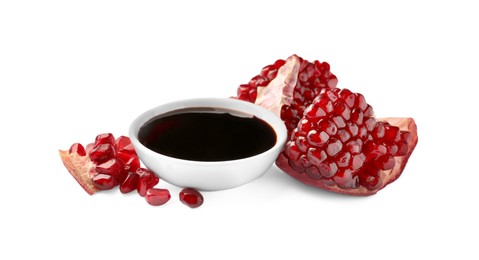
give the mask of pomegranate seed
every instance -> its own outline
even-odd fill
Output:
[[[366,157],[363,153],[356,155],[352,156],[352,160],[351,169],[356,170],[360,169],[363,165],[366,158]]]
[[[200,192],[194,189],[190,188],[185,188],[180,192],[179,197],[181,202],[191,208],[196,208],[202,205],[204,201],[203,197]]]
[[[97,165],[96,168],[96,172],[110,175],[116,177],[123,168],[123,166],[121,162],[120,162],[115,159],[111,159],[107,161]]]
[[[101,163],[106,161],[114,157],[115,155],[115,151],[114,147],[110,144],[108,143],[104,143],[106,144],[102,144],[94,146],[94,147],[89,154],[90,159],[94,162],[97,163]]]
[[[153,206],[157,206],[162,205],[169,201],[171,197],[169,190],[165,189],[164,189],[151,188],[147,190],[145,198],[148,203]]]
[[[94,186],[100,190],[108,190],[113,188],[118,184],[116,178],[110,175],[106,174],[97,174],[92,178],[93,184]]]
[[[70,147],[69,152],[70,154],[75,153],[76,153],[81,156],[86,156],[86,152],[84,148],[81,144],[77,143],[75,143]]]
[[[387,124],[387,125],[384,126],[384,131],[385,131],[384,135],[384,139],[387,141],[392,142],[396,142],[400,140],[400,131],[398,127]]]
[[[343,90],[339,91],[339,95],[344,101],[349,108],[353,108],[353,107],[355,103],[356,97],[350,90],[346,89],[341,89]]]
[[[338,154],[336,158],[337,158],[337,163],[338,167],[345,168],[343,167],[348,167],[350,163],[351,158],[351,154],[348,152],[343,152],[339,154]]]
[[[286,154],[288,158],[295,161],[299,159],[300,153],[299,149],[295,142],[291,142],[290,140],[287,145],[289,149],[286,150]]]
[[[397,143],[398,149],[398,150],[395,155],[396,156],[403,156],[407,154],[408,152],[408,143],[407,143],[404,141],[400,141]]]
[[[308,148],[308,142],[304,136],[301,136],[296,139],[296,144],[299,149],[299,151],[304,152],[306,152]]]
[[[319,170],[316,166],[312,166],[308,168],[305,171],[309,177],[310,176],[312,178],[317,180],[322,179],[322,175],[320,174]]]
[[[354,188],[358,186],[359,179],[357,177],[353,177],[352,173],[350,170],[346,169],[342,169],[332,177],[333,181],[340,187],[344,189],[349,189]]]
[[[372,132],[372,135],[375,140],[379,140],[383,138],[385,134],[385,128],[384,124],[378,123],[375,128]]]
[[[315,148],[310,148],[308,151],[307,156],[313,165],[318,166],[327,158],[327,155],[325,151],[323,150],[319,150]]]
[[[118,151],[121,152],[125,153],[134,154],[136,155],[136,153],[129,137],[123,136],[121,136],[116,139],[116,143]]]
[[[322,131],[319,132],[315,130],[312,130],[308,133],[307,138],[308,142],[314,146],[321,147],[328,142],[329,138],[329,136],[326,132]]]
[[[338,115],[342,117],[343,119],[348,120],[350,119],[351,113],[350,109],[349,109],[345,103],[341,102],[337,102],[334,107],[334,112]],[[324,117],[326,115],[325,113]]]
[[[339,153],[341,150],[343,146],[340,140],[335,139],[331,139],[329,143],[326,148],[326,151],[328,155],[332,157]]]
[[[325,178],[329,178],[333,176],[337,171],[338,169],[337,165],[334,162],[330,162],[326,161],[322,163],[318,166],[318,167],[320,174]]]
[[[140,196],[144,197],[145,196],[148,189],[153,188],[159,182],[159,178],[155,175],[155,173],[147,169],[143,168],[139,168],[136,172],[139,176],[140,177],[139,184],[137,188],[137,190]]]
[[[363,111],[365,111],[368,105],[366,101],[364,96],[362,94],[358,93],[357,94],[356,103],[357,101],[356,106],[358,107]]]
[[[363,171],[359,172],[359,183],[366,188],[370,190],[374,190],[381,186],[382,183],[379,177],[378,172],[378,171],[372,168],[370,168],[366,167]]]
[[[332,136],[336,135],[338,129],[336,125],[330,121],[328,120],[320,120],[318,124],[318,130],[324,131],[325,132],[329,135]]]
[[[140,161],[135,152],[135,154],[134,154],[127,152],[123,151],[118,152],[117,157],[123,164],[123,167],[126,172],[133,172],[140,168]]]
[[[363,143],[361,139],[355,139],[357,140],[353,140],[347,143],[347,147],[348,151],[352,154],[358,154],[362,151]]]
[[[338,129],[338,136],[341,142],[344,143],[348,141],[351,137],[351,134],[349,133],[344,129],[340,129],[339,131]]]
[[[109,144],[113,146],[115,146],[116,145],[114,136],[110,133],[103,133],[105,134],[100,134],[96,136],[95,141],[95,146],[97,146],[103,144]]]
[[[138,185],[139,185],[140,177],[136,172],[128,172],[127,176],[124,181],[120,184],[120,191],[123,193],[128,193],[132,191],[137,189]]]
[[[351,121],[359,125],[362,125],[363,123],[364,116],[362,111],[360,109],[356,108],[352,110],[351,115]]]
[[[388,170],[392,169],[395,165],[395,161],[396,162],[393,156],[387,154],[379,157],[375,160],[375,163],[378,168],[382,170]]]

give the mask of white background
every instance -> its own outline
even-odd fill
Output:
[[[477,127],[478,81],[478,15],[473,1],[324,1],[239,1],[233,4],[222,1],[7,1],[0,2],[0,112],[1,119],[0,259],[176,259],[277,259],[409,259],[413,258],[478,259],[478,187],[479,183]],[[205,202],[201,208],[191,210],[178,201],[179,189],[163,182],[158,185],[170,189],[172,200],[162,207],[152,207],[136,194],[123,195],[117,190],[88,196],[64,168],[58,155],[58,149],[66,149],[74,142],[89,143],[98,133],[111,132],[117,136],[126,135],[131,121],[144,110],[169,101],[194,97],[227,97],[235,95],[237,86],[259,73],[262,67],[295,53],[309,60],[327,61],[339,79],[339,85],[364,94],[378,116],[410,116],[416,119],[419,129],[419,143],[400,179],[374,196],[361,198],[333,194],[302,185],[273,167],[263,178],[241,187],[221,192],[204,192]]]

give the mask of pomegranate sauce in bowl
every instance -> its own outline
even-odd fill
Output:
[[[152,119],[141,127],[138,136],[139,141],[148,148],[158,153],[175,158],[196,161],[224,161],[240,159],[263,153],[274,146],[277,138],[274,130],[269,124],[255,116],[241,113],[236,111],[204,108],[192,108],[173,111],[167,115],[160,115]]]
[[[227,98],[200,98],[196,99],[181,100],[161,105],[146,111],[135,119],[130,126],[130,139],[141,161],[162,179],[176,186],[211,191],[229,189],[243,185],[261,176],[271,167],[281,151],[286,141],[287,135],[287,130],[282,120],[272,112],[254,104],[239,100]]]

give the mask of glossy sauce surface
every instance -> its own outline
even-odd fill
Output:
[[[174,112],[159,116],[152,119],[140,128],[138,136],[140,142],[151,150],[164,155],[180,159],[199,161],[223,161],[240,159],[256,155],[266,151],[275,145],[277,137],[272,127],[261,119],[251,116],[238,116],[226,111],[207,111],[208,109],[197,108]]]

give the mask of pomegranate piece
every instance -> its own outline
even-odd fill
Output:
[[[296,179],[309,185],[335,192],[354,195],[372,195],[399,177],[417,143],[417,128],[413,118],[397,118],[375,119],[373,113],[373,109],[367,102],[363,95],[349,90],[336,88],[337,82],[336,76],[330,72],[329,63],[319,61],[309,62],[295,55],[285,60],[280,60],[263,68],[260,74],[252,78],[248,84],[241,85],[238,89],[237,98],[255,103],[272,111],[282,118],[288,130],[289,139],[276,162],[279,168]]]
[[[354,195],[372,195],[399,177],[417,141],[416,126],[413,119],[409,118],[390,122],[376,120],[372,115],[372,107],[367,103],[362,95],[354,93],[348,90],[334,89],[323,89],[313,102],[306,110],[305,114],[315,114],[316,109],[323,111],[323,104],[332,103],[335,108],[341,108],[332,110],[326,109],[326,113],[321,112],[317,117],[308,119],[309,123],[317,128],[304,128],[299,125],[294,130],[277,161],[277,165],[288,174],[304,183],[335,192]],[[350,113],[345,113],[346,110],[355,111],[356,116],[352,117]],[[323,134],[329,138],[319,138],[318,131]],[[400,152],[398,146],[404,146]]]
[[[181,202],[191,208],[195,208],[199,207],[203,204],[204,200],[202,194],[196,190],[192,188],[185,188],[180,192],[179,197]]]
[[[140,168],[135,172],[138,174],[139,178],[139,183],[137,187],[138,194],[143,197],[144,197],[149,189],[154,187],[155,185],[159,183],[159,179],[154,172],[151,171],[145,168]]]
[[[73,144],[68,151],[59,151],[60,156],[65,166],[78,183],[82,186],[87,193],[91,195],[100,190],[110,189],[119,184],[124,183],[129,171],[134,171],[141,166],[137,155],[132,146],[128,137],[122,136],[116,140],[111,133],[97,135],[94,143],[88,144],[85,149],[81,144],[77,143]]]
[[[151,188],[147,190],[145,198],[148,203],[153,206],[157,206],[162,205],[169,201],[171,197],[170,192],[166,189]]]

